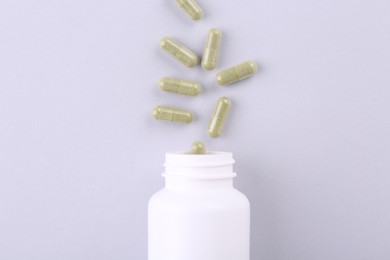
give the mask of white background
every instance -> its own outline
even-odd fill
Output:
[[[99,0],[0,0],[0,260],[49,260],[92,259],[139,260],[147,258],[147,204],[149,197],[163,185],[162,171],[165,151],[186,150],[195,139],[204,140],[210,150],[233,151],[236,161],[236,186],[249,197],[252,207],[252,259],[305,260],[349,259],[354,260],[390,260],[390,14],[390,2],[386,0],[346,0],[198,1],[205,11],[205,19],[196,22],[190,21],[172,0],[135,1],[125,0],[107,1]],[[200,55],[208,28],[220,27],[224,34],[220,65],[213,72],[185,68],[159,49],[159,40],[164,36],[174,37]],[[261,68],[257,76],[228,87],[217,87],[213,79],[217,71],[253,58]],[[231,97],[233,105],[228,124],[220,139],[209,139],[206,134],[208,120],[218,97],[223,95]],[[165,76],[197,80],[203,84],[204,92],[198,97],[183,97],[161,92],[156,81]],[[150,111],[155,104],[169,105],[191,109],[197,117],[191,125],[178,125],[151,120]]]

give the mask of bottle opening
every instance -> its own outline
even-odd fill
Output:
[[[178,151],[176,152],[172,152],[166,153],[165,160],[165,172],[162,176],[166,177],[171,176],[191,178],[202,179],[209,179],[232,178],[237,175],[233,171],[234,160],[231,152],[208,151],[204,154],[192,154],[186,151]]]

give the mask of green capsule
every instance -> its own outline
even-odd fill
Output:
[[[209,125],[208,129],[208,133],[210,137],[215,138],[219,136],[220,135],[228,115],[231,106],[231,102],[229,98],[227,97],[222,97],[220,98],[219,98],[211,119]]]
[[[203,16],[203,12],[202,10],[197,3],[193,0],[176,0],[177,4],[183,9],[190,18],[194,20],[198,20]]]
[[[152,114],[153,118],[157,120],[164,120],[173,122],[184,123],[190,123],[192,120],[192,113],[189,111],[175,108],[171,107],[161,106],[157,106],[153,108]]]
[[[160,44],[161,48],[167,52],[173,57],[184,65],[188,67],[192,67],[197,65],[198,63],[198,59],[197,55],[182,45],[171,38],[167,37],[161,39]]]
[[[248,62],[245,62],[225,70],[218,73],[216,77],[216,80],[219,85],[227,85],[254,75],[257,70],[257,66],[255,62],[251,61],[246,61]]]
[[[193,154],[204,154],[206,153],[205,144],[203,142],[199,141],[196,141],[192,144],[190,153]]]
[[[207,70],[211,70],[215,68],[217,66],[217,62],[219,54],[220,42],[221,42],[222,34],[221,30],[217,29],[213,29],[209,30],[203,53],[202,59],[202,63],[201,64],[203,68]]]
[[[195,82],[191,81],[173,78],[161,78],[159,82],[160,89],[164,91],[170,92],[183,95],[194,96],[198,95],[201,91],[201,87],[200,83]]]

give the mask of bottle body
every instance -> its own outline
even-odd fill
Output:
[[[233,187],[233,177],[213,178],[189,178],[181,176],[179,171],[177,175],[166,175],[166,187],[154,195],[149,201],[148,216],[148,260],[213,260],[217,259],[232,260],[249,260],[250,214],[249,202],[245,196]],[[201,171],[205,169],[196,169]]]

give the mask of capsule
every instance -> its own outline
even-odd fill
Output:
[[[219,98],[211,119],[209,125],[208,129],[208,133],[210,137],[215,138],[219,136],[220,135],[224,125],[231,106],[231,102],[229,98],[227,97],[222,97],[220,98]]]
[[[161,106],[157,106],[153,108],[152,114],[153,118],[157,120],[164,120],[173,122],[184,123],[190,123],[192,120],[192,113],[189,111],[175,108],[171,107]]]
[[[205,154],[206,152],[205,148],[205,144],[203,142],[199,141],[194,141],[196,142],[192,142],[194,143],[192,144],[190,153],[193,154]]]
[[[192,20],[198,20],[203,16],[203,12],[199,5],[193,0],[176,0],[177,3],[186,13]]]
[[[188,67],[192,67],[197,65],[198,63],[198,59],[197,55],[188,49],[171,38],[167,37],[161,39],[160,44],[161,48],[167,52],[173,57],[184,65]]]
[[[170,92],[183,95],[194,96],[198,95],[201,91],[201,87],[200,83],[195,82],[191,81],[173,78],[161,78],[159,82],[160,89],[164,91]]]
[[[257,66],[255,62],[251,61],[246,61],[248,62],[245,62],[225,70],[218,73],[216,77],[216,80],[219,85],[227,85],[254,75],[257,70]]]
[[[221,30],[217,29],[213,29],[209,30],[204,49],[202,58],[202,62],[201,64],[204,70],[211,70],[215,68],[217,66],[217,62],[219,54],[220,42],[221,42],[222,34]]]

